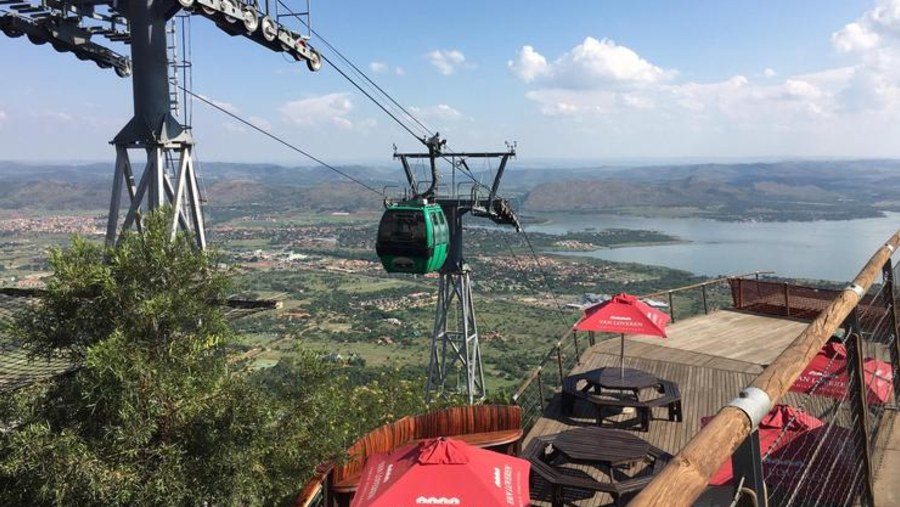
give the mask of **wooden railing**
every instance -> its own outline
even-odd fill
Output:
[[[571,371],[578,363],[581,353],[596,342],[597,338],[594,333],[587,333],[586,337],[568,329],[531,372],[513,396],[513,401],[523,408],[523,421],[526,428],[530,428],[545,410],[547,398],[561,388],[565,373]],[[755,272],[709,280],[704,282],[639,296],[643,299],[656,298],[665,298],[668,304],[668,312],[672,322],[689,314],[687,310],[676,311],[677,303],[684,300],[691,300],[691,307],[698,307],[705,315],[718,308],[709,301],[708,289],[713,286],[727,283],[736,278],[758,281],[761,275],[771,274],[770,270]],[[693,291],[698,291],[694,300],[687,295]]]
[[[724,407],[676,456],[663,471],[629,505],[639,507],[661,506],[673,507],[690,505],[702,494],[710,478],[748,436],[751,432],[751,422],[743,410],[730,405]],[[830,337],[841,327],[873,285],[875,278],[879,275],[885,276],[891,273],[891,256],[900,244],[900,231],[897,231],[871,258],[850,285],[839,294],[784,351],[747,387],[762,390],[773,404],[778,403]],[[895,322],[891,331],[896,338],[897,331]],[[866,488],[871,491],[871,473]],[[866,411],[862,403],[857,411]],[[862,377],[861,362],[857,372]],[[895,289],[889,288],[892,298]],[[869,490],[868,505],[872,502]],[[867,433],[867,428],[862,428],[863,434]],[[889,307],[894,310],[893,301]]]
[[[408,416],[392,423],[375,429],[362,437],[347,449],[346,456],[336,461],[320,465],[315,475],[304,487],[295,503],[295,507],[304,507],[313,504],[314,499],[320,497],[329,484],[341,484],[359,477],[368,456],[391,451],[412,441],[443,436],[455,436],[503,433],[516,433],[521,438],[522,412],[520,407],[513,405],[477,405],[453,407],[417,416]],[[491,442],[479,442],[484,445]]]

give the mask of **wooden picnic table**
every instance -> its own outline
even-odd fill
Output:
[[[596,376],[590,376],[586,377],[586,381],[602,389],[619,390],[637,392],[643,389],[651,388],[655,388],[660,384],[660,380],[656,376],[644,371],[632,368],[608,367],[593,370]]]
[[[633,464],[646,459],[651,447],[649,443],[628,431],[595,427],[584,427],[572,429],[559,434],[552,442],[552,448],[567,457],[569,461],[592,464],[604,464],[613,467]]]
[[[606,493],[610,495],[618,507],[627,497],[642,490],[672,457],[628,431],[595,427],[584,427],[570,430],[554,435],[535,437],[523,455],[531,462],[532,478],[540,477],[550,485],[553,507],[564,506],[563,489],[568,488]]]
[[[606,367],[570,375],[563,380],[562,393],[562,413],[571,414],[575,400],[584,400],[595,407],[597,425],[601,426],[607,415],[605,411],[631,407],[637,410],[639,427],[643,431],[648,431],[653,407],[667,407],[669,421],[680,421],[682,417],[680,389],[676,383],[656,377],[646,372],[631,368],[625,368],[623,372],[619,367]],[[627,391],[625,397],[619,394],[605,393],[603,389],[617,391]],[[655,396],[649,399],[641,397],[648,391],[653,392]]]

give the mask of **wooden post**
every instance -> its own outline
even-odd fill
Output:
[[[790,317],[791,313],[790,306],[790,301],[789,284],[785,282],[783,285],[784,300],[785,310],[785,315]]]
[[[743,278],[737,278],[737,294],[734,301],[737,309],[743,309]]]
[[[563,381],[564,377],[562,361],[561,347],[560,344],[557,344],[556,349],[557,362],[559,374],[559,378],[560,386],[562,386]]]
[[[595,336],[595,332],[593,331],[589,331],[588,335],[589,337],[589,343],[592,347],[593,346],[596,344]]]
[[[630,507],[689,507],[705,489],[710,478],[748,435],[751,429],[750,421],[744,411],[734,406],[724,406],[718,413],[667,465],[659,475],[631,501]],[[886,244],[876,251],[854,280],[851,286],[842,291],[796,339],[749,386],[764,391],[773,404],[778,402],[800,375],[804,369],[859,302],[862,296],[872,284],[884,263],[900,244],[900,231],[896,231]]]
[[[673,300],[673,292],[671,291],[667,291],[670,314],[670,320],[672,324],[676,321],[675,316],[675,310]]]
[[[709,311],[707,299],[707,294],[706,285],[702,285],[701,287],[702,293],[702,299],[704,311],[704,314],[707,315],[709,314]]]
[[[542,368],[538,370],[537,377],[539,397],[539,403],[541,411],[541,414],[543,414],[545,409],[544,398],[544,393],[542,377]]]
[[[581,364],[580,359],[580,352],[578,344],[577,333],[577,331],[573,330],[572,335],[574,345],[575,353],[575,360],[576,358],[575,364],[579,365]],[[562,378],[561,376],[560,380],[562,383]]]
[[[875,507],[874,490],[874,477],[872,464],[871,447],[869,441],[870,426],[868,414],[866,386],[864,370],[862,340],[859,334],[858,317],[858,311],[854,309],[852,317],[854,330],[850,335],[848,341],[848,366],[851,380],[849,393],[854,411],[858,416],[858,422],[854,426],[858,446],[862,451],[864,479],[864,492],[863,505],[870,507]]]

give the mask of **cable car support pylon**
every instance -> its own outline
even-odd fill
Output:
[[[515,226],[516,230],[520,229],[518,218],[507,200],[499,197],[497,192],[509,158],[515,156],[515,146],[510,146],[506,152],[443,153],[444,142],[436,135],[425,141],[429,153],[395,153],[395,157],[401,160],[410,187],[414,194],[418,184],[410,165],[410,159],[430,159],[432,178],[429,189],[435,196],[433,200],[442,207],[449,229],[449,245],[447,258],[440,270],[435,317],[431,340],[431,350],[426,383],[426,398],[461,396],[471,404],[481,401],[486,397],[482,359],[475,308],[472,296],[472,269],[464,258],[463,217],[468,213],[477,217],[487,218],[498,224]],[[490,188],[477,184],[473,186],[469,195],[450,195],[443,197],[433,190],[439,187],[438,159],[445,159],[470,174],[466,160],[472,159],[499,159],[499,165]]]
[[[121,77],[132,76],[134,116],[111,142],[117,148],[106,240],[108,244],[116,243],[124,231],[132,227],[140,229],[140,212],[169,205],[173,207],[172,234],[180,229],[192,231],[199,249],[207,246],[193,153],[194,143],[189,124],[180,122],[172,113],[178,103],[173,99],[182,87],[169,76],[171,62],[169,54],[167,23],[180,11],[209,18],[220,29],[232,36],[241,35],[273,51],[286,53],[298,61],[304,61],[311,72],[321,68],[322,57],[309,43],[311,29],[308,0],[305,4],[306,12],[293,12],[281,1],[260,3],[254,0],[0,0],[0,32],[13,39],[25,35],[32,43],[40,45],[48,43],[58,52],[72,52],[78,59],[92,61],[101,68],[112,68]],[[102,36],[112,42],[130,45],[130,59],[95,41]],[[133,150],[145,151],[146,164],[141,174],[135,175],[129,154]],[[120,216],[121,207],[128,208],[123,221]],[[122,206],[123,190],[130,202]],[[285,22],[296,22],[296,30]]]

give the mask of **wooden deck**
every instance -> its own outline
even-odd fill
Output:
[[[625,365],[652,373],[657,377],[678,383],[682,394],[684,422],[668,422],[665,408],[655,409],[648,433],[635,433],[655,446],[673,454],[677,453],[701,427],[700,417],[714,414],[732,399],[806,327],[807,323],[791,319],[761,316],[737,311],[724,310],[670,324],[667,330],[669,338],[626,336]],[[533,436],[557,433],[573,427],[593,424],[593,408],[577,401],[572,416],[561,416],[558,393],[542,418],[538,420],[523,443],[527,446]],[[619,364],[620,339],[616,338],[598,343],[586,351],[573,373]],[[585,495],[569,498],[575,505],[590,507],[609,505],[613,499],[603,494],[590,498]],[[620,414],[611,418],[611,427],[625,423],[637,414]],[[534,505],[550,505],[538,500]],[[536,493],[541,496],[544,492],[537,487]]]

